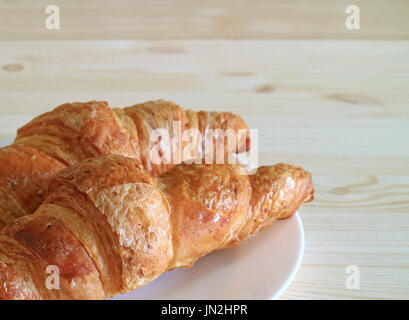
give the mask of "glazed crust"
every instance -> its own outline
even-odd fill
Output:
[[[282,164],[260,168],[254,175],[243,175],[238,165],[216,164],[212,165],[180,164],[156,178],[148,174],[137,160],[114,155],[92,158],[64,170],[50,182],[47,198],[34,214],[16,219],[0,232],[0,279],[4,285],[0,287],[0,299],[100,299],[132,291],[150,282],[163,273],[177,267],[191,267],[198,258],[213,251],[234,245],[255,234],[275,221],[293,215],[301,204],[313,200],[313,187],[310,173],[297,166]],[[60,290],[48,289],[45,284],[48,275],[45,271],[50,264],[60,269],[61,285]]]
[[[50,177],[54,176],[60,171],[65,168],[65,165],[42,152],[27,146],[15,144],[15,145],[0,148],[0,228],[9,223],[16,218],[33,212],[41,203],[44,197],[46,185]]]
[[[91,157],[113,154],[134,158],[142,167],[153,175],[158,176],[179,162],[197,157],[197,153],[181,155],[178,161],[154,164],[150,159],[151,145],[150,137],[153,130],[161,128],[169,130],[171,136],[173,132],[173,121],[181,121],[181,134],[191,127],[202,131],[208,128],[230,128],[234,130],[248,130],[247,126],[239,116],[226,112],[198,112],[186,110],[172,102],[159,100],[144,103],[121,109],[111,109],[106,101],[94,101],[83,103],[67,103],[56,107],[53,111],[40,115],[18,130],[14,144],[0,149],[0,228],[11,222],[14,218],[33,213],[44,200],[44,194],[49,178],[54,176],[64,168]],[[245,141],[238,146],[240,152],[248,149]],[[239,150],[229,148],[226,144],[226,155]],[[193,149],[198,150],[201,141],[196,141]]]

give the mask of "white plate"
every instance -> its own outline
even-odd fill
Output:
[[[191,269],[176,269],[164,274],[154,281],[146,286],[130,293],[117,296],[113,299],[256,299],[276,299],[281,295],[295,277],[302,260],[304,249],[304,232],[302,222],[298,213],[291,218],[279,221],[257,235],[235,247],[214,252],[197,261]],[[11,140],[6,141],[0,141],[0,147],[10,144]]]
[[[304,234],[301,220],[298,213],[291,218],[279,221],[257,235],[235,247],[214,252],[197,261],[191,269],[176,269],[164,274],[148,285],[133,292],[115,297],[114,299],[275,299],[279,297],[292,281],[300,265],[304,250]]]

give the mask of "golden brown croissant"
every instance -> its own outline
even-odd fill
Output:
[[[0,299],[100,299],[132,291],[152,281],[164,272],[177,267],[191,267],[197,259],[213,251],[234,245],[272,224],[275,220],[290,217],[303,202],[307,202],[313,199],[313,187],[310,173],[297,166],[281,164],[259,168],[255,175],[243,175],[238,165],[218,164],[208,165],[180,164],[156,178],[141,170],[138,160],[113,155],[86,160],[64,170],[50,182],[47,198],[34,214],[18,218],[0,231]],[[60,289],[47,289],[46,283],[48,275],[45,270],[49,266],[58,267],[60,278]]]
[[[170,135],[183,133],[190,129],[196,129],[204,135],[206,129],[218,129],[246,130],[246,135],[233,148],[226,145],[224,149],[226,156],[231,153],[247,151],[249,146],[248,128],[240,116],[227,112],[210,112],[185,110],[172,102],[160,100],[143,103],[122,109],[111,109],[107,102],[69,103],[59,106],[52,111],[39,116],[18,130],[17,137],[13,145],[0,149],[0,228],[9,223],[15,218],[34,212],[43,199],[48,179],[66,167],[84,159],[101,155],[116,154],[134,158],[141,162],[144,168],[156,177],[179,161],[152,163],[150,155],[150,136],[154,129],[167,129]],[[198,157],[196,153],[180,155],[179,162]],[[191,142],[183,141],[185,145],[189,143],[199,149],[199,145],[206,139]],[[179,121],[181,131],[174,132],[174,121]]]

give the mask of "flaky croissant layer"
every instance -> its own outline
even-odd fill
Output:
[[[143,103],[121,109],[111,109],[107,102],[95,101],[84,103],[67,103],[59,106],[52,111],[40,115],[18,130],[14,144],[0,149],[0,229],[14,219],[34,212],[42,201],[48,180],[64,168],[91,157],[114,154],[135,158],[140,162],[142,167],[153,175],[158,176],[173,166],[178,161],[164,162],[151,161],[151,133],[158,129],[163,129],[171,136],[184,133],[192,129],[202,133],[209,129],[232,130],[236,132],[243,130],[248,134],[248,128],[240,116],[229,112],[210,112],[185,110],[173,102],[158,100]],[[226,159],[228,154],[247,151],[249,147],[249,138],[247,135],[231,147],[226,145],[224,149]],[[193,150],[199,150],[204,139],[189,142]],[[180,160],[184,161],[197,156],[188,153],[180,155]],[[178,123],[181,129],[175,132],[174,123]]]
[[[284,164],[262,167],[253,175],[244,175],[239,165],[190,165],[181,163],[156,179],[140,168],[140,162],[134,159],[113,155],[86,160],[64,170],[50,182],[47,198],[34,214],[17,219],[0,232],[0,299],[101,299],[132,291],[150,282],[166,271],[179,267],[191,267],[197,259],[213,251],[235,245],[280,219],[293,215],[301,204],[313,199],[313,187],[310,174],[300,167]],[[60,289],[47,289],[48,266],[56,267],[60,276]]]

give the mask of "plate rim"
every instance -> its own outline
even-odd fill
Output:
[[[297,274],[301,266],[303,260],[305,248],[305,233],[304,228],[301,217],[298,211],[298,209],[292,218],[296,218],[298,224],[298,228],[300,233],[300,247],[298,255],[296,261],[290,274],[283,285],[281,287],[276,293],[271,296],[270,300],[275,300],[279,299],[293,281]]]

